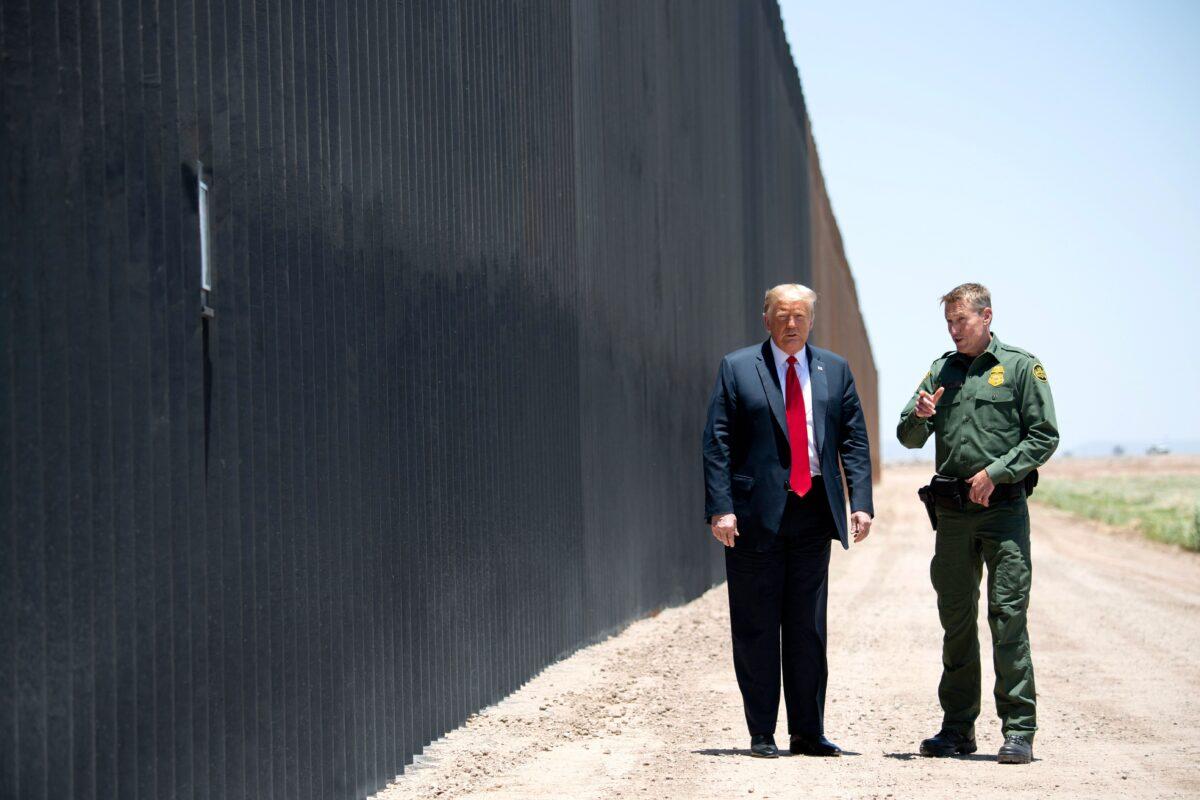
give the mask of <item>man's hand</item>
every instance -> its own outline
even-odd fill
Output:
[[[850,518],[853,535],[853,541],[856,543],[862,542],[868,536],[873,521],[871,515],[863,511],[856,511],[852,513]]]
[[[722,515],[714,515],[710,521],[710,527],[715,538],[727,547],[733,547],[735,538],[739,535],[737,528],[737,520],[735,514],[731,513]]]
[[[938,388],[935,393],[931,395],[923,390],[919,390],[919,396],[915,411],[917,417],[922,418],[930,418],[936,414],[936,405],[943,393],[945,386]]]
[[[981,470],[968,480],[968,484],[971,486],[968,496],[971,501],[986,507],[988,506],[990,496],[995,487],[993,482],[988,475],[986,470]]]

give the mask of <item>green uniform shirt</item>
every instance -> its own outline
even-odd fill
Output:
[[[973,359],[953,351],[937,359],[902,412],[896,435],[906,448],[921,448],[931,434],[936,434],[935,468],[939,474],[968,479],[984,468],[995,484],[1016,483],[1048,460],[1060,442],[1052,396],[1044,368],[1032,354],[1001,342],[994,334],[986,351]],[[920,390],[933,394],[939,386],[945,389],[933,417],[922,419],[914,413]]]

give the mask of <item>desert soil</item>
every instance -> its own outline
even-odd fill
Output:
[[[415,798],[891,798],[1200,797],[1200,556],[1093,525],[1040,506],[1033,509],[1034,578],[1030,622],[1039,696],[1039,726],[1033,765],[999,766],[993,757],[1001,739],[991,696],[990,644],[981,608],[984,673],[983,712],[976,728],[981,751],[971,757],[926,760],[915,753],[920,739],[937,731],[941,716],[936,700],[941,634],[927,571],[933,537],[914,493],[929,469],[920,465],[889,468],[877,492],[878,521],[868,541],[845,552],[835,546],[830,569],[828,735],[848,752],[840,760],[786,756],[772,760],[752,759],[732,666],[724,584],[685,606],[665,610],[547,669],[518,691],[429,747],[409,771],[376,797],[388,800]],[[1062,470],[1076,477],[1110,466],[1077,462]],[[704,528],[697,530],[697,546],[714,546]],[[781,707],[779,742],[787,743]]]

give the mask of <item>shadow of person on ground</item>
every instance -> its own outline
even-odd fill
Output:
[[[997,756],[979,753],[973,754],[960,754],[943,757],[953,760],[976,761],[995,761]],[[917,759],[938,760],[933,757],[922,756],[918,753],[910,752],[895,752],[884,754],[886,758],[907,761]]]
[[[733,748],[709,748],[705,749],[693,750],[692,754],[708,756],[738,756],[753,757],[749,749]],[[780,757],[803,757],[789,752],[785,746],[779,750]],[[853,751],[843,750],[841,756],[859,756],[861,753]]]

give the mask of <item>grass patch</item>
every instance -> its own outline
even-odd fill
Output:
[[[1085,518],[1092,519],[1116,526],[1134,529],[1155,540],[1178,545],[1193,551],[1200,551],[1200,475],[1161,475],[1121,476],[1103,480],[1044,479],[1036,489],[1032,499]]]

